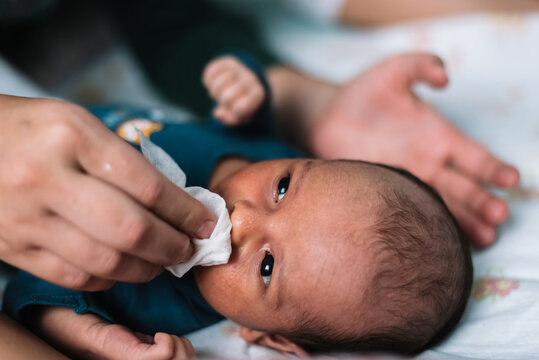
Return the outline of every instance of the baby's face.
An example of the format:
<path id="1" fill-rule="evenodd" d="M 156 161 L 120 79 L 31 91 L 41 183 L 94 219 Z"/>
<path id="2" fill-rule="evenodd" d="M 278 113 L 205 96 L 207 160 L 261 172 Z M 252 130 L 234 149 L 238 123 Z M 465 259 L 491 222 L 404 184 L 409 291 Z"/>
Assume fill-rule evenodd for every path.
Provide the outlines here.
<path id="1" fill-rule="evenodd" d="M 367 164 L 352 168 L 347 162 L 295 159 L 255 163 L 226 178 L 211 189 L 225 198 L 232 222 L 232 252 L 229 263 L 218 266 L 197 268 L 195 274 L 199 288 L 209 304 L 226 317 L 250 328 L 268 331 L 294 330 L 305 314 L 346 323 L 357 320 L 345 314 L 357 308 L 370 281 L 372 267 L 367 251 L 369 234 L 367 230 L 374 222 L 378 199 L 372 165 Z"/>

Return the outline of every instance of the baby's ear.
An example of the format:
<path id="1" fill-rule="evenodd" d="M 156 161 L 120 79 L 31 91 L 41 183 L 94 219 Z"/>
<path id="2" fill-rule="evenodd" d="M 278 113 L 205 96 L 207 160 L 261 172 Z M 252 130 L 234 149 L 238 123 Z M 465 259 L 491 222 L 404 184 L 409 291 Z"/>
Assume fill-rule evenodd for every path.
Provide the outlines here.
<path id="1" fill-rule="evenodd" d="M 266 332 L 255 330 L 242 326 L 240 330 L 240 336 L 246 341 L 250 343 L 254 343 L 258 345 L 263 346 L 282 352 L 287 353 L 291 353 L 301 358 L 308 358 L 309 354 L 302 348 L 298 345 L 287 339 L 279 335 L 277 335 Z"/>

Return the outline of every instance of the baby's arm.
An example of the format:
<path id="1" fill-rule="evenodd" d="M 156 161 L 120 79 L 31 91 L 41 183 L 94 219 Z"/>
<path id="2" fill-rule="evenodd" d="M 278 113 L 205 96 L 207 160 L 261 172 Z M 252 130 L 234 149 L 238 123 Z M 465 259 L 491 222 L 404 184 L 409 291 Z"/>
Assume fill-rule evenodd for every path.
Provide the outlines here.
<path id="1" fill-rule="evenodd" d="M 133 332 L 123 326 L 109 323 L 95 314 L 86 314 L 80 315 L 73 312 L 71 308 L 35 306 L 29 310 L 25 317 L 30 316 L 37 332 L 46 340 L 69 355 L 82 359 L 182 359 L 190 359 L 195 357 L 193 347 L 187 339 L 163 333 L 156 333 L 153 337 L 148 335 Z"/>
<path id="2" fill-rule="evenodd" d="M 236 125 L 248 122 L 264 102 L 265 96 L 265 92 L 263 86 L 253 71 L 236 58 L 232 56 L 224 56 L 214 60 L 207 65 L 203 73 L 203 82 L 210 95 L 218 104 L 214 111 L 213 116 L 227 125 Z"/>

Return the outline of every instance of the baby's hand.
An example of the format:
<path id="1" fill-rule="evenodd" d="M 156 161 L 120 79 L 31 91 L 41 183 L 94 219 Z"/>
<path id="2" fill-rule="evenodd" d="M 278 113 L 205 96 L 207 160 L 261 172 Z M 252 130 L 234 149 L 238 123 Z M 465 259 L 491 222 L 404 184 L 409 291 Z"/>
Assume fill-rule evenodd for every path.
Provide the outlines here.
<path id="1" fill-rule="evenodd" d="M 39 333 L 44 338 L 62 350 L 79 359 L 129 359 L 160 360 L 195 359 L 194 350 L 189 340 L 165 333 L 156 333 L 153 337 L 148 335 L 133 332 L 124 326 L 112 324 L 93 314 L 77 315 L 70 308 L 57 307 L 45 307 L 40 309 L 37 319 Z"/>
<path id="2" fill-rule="evenodd" d="M 214 111 L 213 116 L 226 125 L 238 125 L 248 122 L 263 103 L 265 96 L 264 88 L 254 73 L 241 62 L 233 56 L 224 56 L 214 60 L 207 65 L 203 73 L 203 83 L 207 89 L 210 95 L 218 104 Z"/>

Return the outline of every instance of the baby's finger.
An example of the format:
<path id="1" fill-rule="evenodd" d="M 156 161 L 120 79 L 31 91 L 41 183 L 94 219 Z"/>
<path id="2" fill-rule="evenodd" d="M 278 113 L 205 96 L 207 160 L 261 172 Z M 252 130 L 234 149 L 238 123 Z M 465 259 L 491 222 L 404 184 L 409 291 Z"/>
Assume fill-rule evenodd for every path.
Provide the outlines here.
<path id="1" fill-rule="evenodd" d="M 497 198 L 480 186 L 468 176 L 457 171 L 451 168 L 446 168 L 439 172 L 433 182 L 434 186 L 438 189 L 444 198 L 458 204 L 478 218 L 487 223 L 492 224 L 501 223 L 507 218 L 508 212 L 507 204 L 502 200 Z"/>
<path id="2" fill-rule="evenodd" d="M 203 83 L 208 87 L 210 82 L 212 82 L 219 74 L 235 67 L 237 60 L 232 56 L 224 56 L 213 60 L 207 65 L 203 71 L 202 79 Z"/>
<path id="3" fill-rule="evenodd" d="M 248 87 L 246 83 L 242 82 L 235 82 L 230 84 L 224 89 L 217 99 L 220 105 L 222 105 L 226 107 L 233 108 L 233 105 L 240 99 L 245 96 L 248 92 Z"/>
<path id="4" fill-rule="evenodd" d="M 245 119 L 249 117 L 255 113 L 259 109 L 262 104 L 264 100 L 264 90 L 260 87 L 256 87 L 249 90 L 245 95 L 241 97 L 232 104 L 231 111 L 237 115 L 240 119 L 240 121 Z"/>
<path id="5" fill-rule="evenodd" d="M 504 163 L 495 157 L 483 146 L 473 141 L 460 133 L 455 134 L 455 142 L 450 157 L 450 161 L 459 169 L 478 181 L 495 185 L 503 188 L 515 186 L 519 183 L 519 173 L 517 169 L 509 165 Z"/>
<path id="6" fill-rule="evenodd" d="M 218 106 L 220 107 L 215 108 L 212 115 L 222 123 L 229 126 L 234 126 L 240 124 L 240 119 L 229 109 L 223 106 Z"/>
<path id="7" fill-rule="evenodd" d="M 217 101 L 222 101 L 222 97 L 225 91 L 238 82 L 237 74 L 233 71 L 224 71 L 207 84 L 207 88 L 211 97 Z"/>

